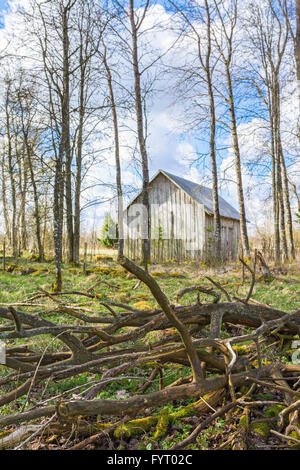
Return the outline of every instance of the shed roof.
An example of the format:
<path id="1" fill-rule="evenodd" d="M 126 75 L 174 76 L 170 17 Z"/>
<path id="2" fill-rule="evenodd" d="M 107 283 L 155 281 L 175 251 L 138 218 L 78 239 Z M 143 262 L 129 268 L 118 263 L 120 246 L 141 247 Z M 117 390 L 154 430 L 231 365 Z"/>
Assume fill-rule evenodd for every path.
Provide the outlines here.
<path id="1" fill-rule="evenodd" d="M 214 211 L 213 208 L 213 204 L 212 189 L 203 186 L 178 176 L 172 174 L 163 170 L 159 170 L 154 176 L 151 180 L 150 183 L 155 180 L 158 175 L 162 174 L 172 181 L 176 186 L 180 188 L 184 191 L 192 198 L 199 203 L 203 205 L 206 212 L 213 215 Z M 239 212 L 233 207 L 223 198 L 219 194 L 219 206 L 220 216 L 223 217 L 232 219 L 239 220 Z M 132 204 L 141 193 L 141 191 L 130 203 L 128 207 Z"/>
<path id="2" fill-rule="evenodd" d="M 208 213 L 212 214 L 214 213 L 213 206 L 213 202 L 212 189 L 208 188 L 165 171 L 159 169 L 159 172 L 163 173 L 168 177 L 176 184 L 181 188 L 195 200 L 203 205 L 205 209 Z M 233 219 L 240 220 L 239 212 L 232 206 L 223 198 L 219 194 L 219 206 L 220 216 Z"/>

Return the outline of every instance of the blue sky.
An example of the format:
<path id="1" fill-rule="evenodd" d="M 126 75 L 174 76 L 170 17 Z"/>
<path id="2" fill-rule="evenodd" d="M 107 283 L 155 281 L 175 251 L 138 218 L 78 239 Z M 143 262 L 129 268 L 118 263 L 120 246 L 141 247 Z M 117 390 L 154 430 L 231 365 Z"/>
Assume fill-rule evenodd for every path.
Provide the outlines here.
<path id="1" fill-rule="evenodd" d="M 169 74 L 164 77 L 158 74 L 160 82 L 156 86 L 157 92 L 150 98 L 147 141 L 150 172 L 151 176 L 161 169 L 210 187 L 209 130 L 208 121 L 204 121 L 194 130 L 189 122 L 194 120 L 193 110 L 197 111 L 197 101 L 192 90 L 192 100 L 184 102 L 176 90 L 170 93 L 179 75 L 173 77 Z M 268 132 L 266 119 L 266 110 L 256 95 L 244 82 L 234 82 L 234 89 L 241 155 L 243 166 L 243 179 L 248 219 L 263 225 L 270 207 L 264 202 L 270 191 L 270 161 L 267 157 Z M 222 99 L 217 99 L 218 114 L 223 124 L 218 124 L 217 141 L 217 160 L 221 195 L 237 209 L 238 206 L 232 145 L 230 131 L 224 124 L 229 124 L 229 115 Z M 289 78 L 282 81 L 286 87 L 285 98 L 282 102 L 282 134 L 287 165 L 291 165 L 295 152 L 291 130 L 291 121 L 296 123 L 295 116 L 299 114 L 294 109 Z M 167 43 L 173 41 L 169 12 L 162 8 L 163 0 L 156 0 L 157 7 L 148 14 L 149 24 L 155 23 L 155 10 L 166 23 L 166 30 L 153 36 L 151 40 L 154 52 L 163 49 Z M 140 186 L 140 180 L 136 178 L 135 169 L 129 165 L 132 158 L 132 150 L 135 146 L 135 135 L 128 133 L 126 127 L 122 147 L 124 185 Z M 99 168 L 94 166 L 92 177 L 109 185 L 115 176 L 113 166 L 109 163 L 105 172 L 102 163 Z M 96 138 L 94 148 L 96 153 L 111 145 L 110 139 L 102 141 Z M 185 52 L 171 57 L 171 61 L 180 65 L 191 58 Z M 0 0 L 0 30 L 4 11 L 8 8 L 9 0 Z M 106 208 L 97 206 L 95 210 L 98 217 L 103 217 Z M 226 93 L 226 86 L 221 81 L 217 86 Z M 129 119 L 125 124 L 134 129 L 135 123 Z M 185 116 L 186 109 L 192 110 L 192 115 Z M 297 178 L 290 170 L 290 175 L 297 184 Z M 248 0 L 240 0 L 241 5 L 246 4 Z M 197 90 L 204 93 L 197 83 Z M 244 66 L 244 58 L 239 65 Z M 240 52 L 245 53 L 242 47 Z M 91 214 L 86 211 L 87 217 Z"/>
<path id="2" fill-rule="evenodd" d="M 6 8 L 8 4 L 8 0 L 0 0 L 0 27 L 3 27 L 3 22 L 2 11 Z"/>

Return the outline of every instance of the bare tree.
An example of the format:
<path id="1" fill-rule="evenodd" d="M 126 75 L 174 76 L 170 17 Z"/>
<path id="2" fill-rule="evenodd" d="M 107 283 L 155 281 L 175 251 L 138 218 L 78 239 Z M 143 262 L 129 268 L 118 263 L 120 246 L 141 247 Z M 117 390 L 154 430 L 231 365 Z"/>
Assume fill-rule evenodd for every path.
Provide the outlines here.
<path id="1" fill-rule="evenodd" d="M 63 225 L 64 193 L 64 184 L 66 180 L 66 204 L 68 235 L 68 259 L 73 261 L 73 221 L 71 175 L 70 123 L 70 93 L 69 89 L 70 83 L 69 44 L 69 29 L 68 24 L 70 12 L 76 1 L 67 0 L 66 4 L 63 0 L 57 0 L 51 11 L 47 3 L 44 10 L 42 4 L 35 3 L 38 13 L 38 24 L 43 27 L 35 31 L 38 40 L 43 61 L 43 71 L 48 89 L 49 106 L 48 110 L 51 123 L 51 129 L 55 166 L 53 192 L 53 202 L 54 242 L 56 271 L 54 287 L 54 291 L 60 291 L 62 287 L 62 247 Z M 55 46 L 52 42 L 51 27 L 54 23 L 58 30 L 62 48 L 61 69 L 55 62 L 51 52 Z"/>
<path id="2" fill-rule="evenodd" d="M 242 176 L 240 151 L 238 137 L 235 104 L 232 77 L 232 66 L 234 50 L 234 34 L 236 29 L 238 14 L 238 4 L 237 0 L 230 0 L 228 7 L 218 0 L 214 0 L 214 2 L 220 27 L 213 29 L 214 40 L 224 66 L 227 85 L 227 92 L 226 103 L 228 104 L 230 115 L 232 141 L 235 158 L 235 166 L 240 218 L 240 225 L 241 237 L 244 253 L 248 259 L 250 256 L 250 252 L 247 228 L 247 223 L 245 207 L 243 185 Z"/>
<path id="3" fill-rule="evenodd" d="M 94 45 L 94 28 L 95 22 L 93 16 L 94 12 L 91 2 L 80 0 L 78 6 L 77 19 L 76 17 L 75 26 L 77 30 L 78 38 L 78 92 L 78 125 L 75 134 L 77 136 L 75 148 L 76 154 L 76 166 L 74 196 L 74 233 L 73 237 L 74 241 L 74 261 L 77 266 L 79 263 L 80 241 L 81 202 L 80 204 L 83 175 L 84 125 L 86 121 L 87 109 L 89 98 L 89 92 L 92 70 L 92 66 L 91 61 L 98 48 L 99 37 Z"/>
<path id="4" fill-rule="evenodd" d="M 212 8 L 208 0 L 204 0 L 203 6 L 192 0 L 189 2 L 184 2 L 184 4 L 170 2 L 181 15 L 191 31 L 197 42 L 197 56 L 198 60 L 197 69 L 194 74 L 192 68 L 189 69 L 189 73 L 184 73 L 185 81 L 190 89 L 190 84 L 187 78 L 196 75 L 201 77 L 201 87 L 204 81 L 207 88 L 207 92 L 209 99 L 209 110 L 210 132 L 209 139 L 210 157 L 212 181 L 212 193 L 214 216 L 214 241 L 215 257 L 218 261 L 221 257 L 221 223 L 219 207 L 218 184 L 218 173 L 216 159 L 216 116 L 213 77 L 215 62 L 212 49 L 212 35 L 211 31 L 212 15 Z M 200 22 L 206 25 L 206 38 L 204 38 L 194 25 L 194 22 Z M 201 70 L 205 73 L 203 77 L 201 73 Z"/>
<path id="5" fill-rule="evenodd" d="M 6 84 L 4 103 L 5 115 L 5 119 L 7 142 L 7 151 L 8 173 L 10 183 L 11 197 L 12 212 L 11 221 L 11 241 L 12 245 L 13 257 L 18 257 L 17 231 L 17 203 L 16 188 L 15 173 L 16 175 L 15 166 L 16 163 L 13 154 L 13 145 L 12 124 L 13 106 L 14 106 L 12 94 L 12 82 L 11 78 L 7 77 L 5 81 L 5 86 Z"/>
<path id="6" fill-rule="evenodd" d="M 275 262 L 280 264 L 281 256 L 281 244 L 284 258 L 288 258 L 287 238 L 288 238 L 291 258 L 295 259 L 295 250 L 293 234 L 293 228 L 287 171 L 282 145 L 281 132 L 281 68 L 286 51 L 289 32 L 288 20 L 286 15 L 279 16 L 280 12 L 279 6 L 284 7 L 279 3 L 269 0 L 268 8 L 262 8 L 258 5 L 253 5 L 249 19 L 250 29 L 246 26 L 248 33 L 248 48 L 252 43 L 253 55 L 258 61 L 257 70 L 252 64 L 251 68 L 254 73 L 251 77 L 247 74 L 247 79 L 254 85 L 259 97 L 268 110 L 270 135 L 270 150 L 272 162 L 272 186 L 275 247 Z"/>
<path id="7" fill-rule="evenodd" d="M 123 196 L 122 183 L 121 172 L 120 151 L 119 130 L 117 110 L 114 91 L 112 75 L 110 67 L 108 63 L 107 56 L 107 48 L 103 40 L 102 42 L 103 46 L 103 50 L 102 59 L 106 72 L 107 82 L 108 87 L 111 110 L 112 118 L 113 119 L 114 137 L 115 162 L 116 168 L 116 181 L 118 201 L 118 227 L 119 237 L 118 252 L 118 256 L 123 256 L 124 242 L 124 234 L 123 211 Z"/>
<path id="8" fill-rule="evenodd" d="M 41 233 L 40 198 L 35 170 L 35 154 L 39 136 L 39 129 L 35 128 L 34 121 L 36 111 L 34 99 L 34 89 L 23 87 L 21 87 L 18 92 L 18 103 L 20 111 L 20 116 L 23 142 L 26 150 L 26 155 L 29 172 L 31 187 L 32 187 L 34 206 L 34 214 L 37 246 L 38 250 L 38 260 L 43 262 L 44 256 L 44 252 Z"/>

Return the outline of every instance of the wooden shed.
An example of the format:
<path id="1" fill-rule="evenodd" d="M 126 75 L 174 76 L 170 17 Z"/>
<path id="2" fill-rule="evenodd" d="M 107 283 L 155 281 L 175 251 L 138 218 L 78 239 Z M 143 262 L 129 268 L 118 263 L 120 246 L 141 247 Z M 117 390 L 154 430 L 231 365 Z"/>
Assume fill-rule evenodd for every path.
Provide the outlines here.
<path id="1" fill-rule="evenodd" d="M 151 262 L 208 260 L 212 258 L 214 249 L 213 234 L 213 209 L 212 190 L 203 186 L 162 170 L 159 170 L 149 183 L 150 221 L 150 252 Z M 125 211 L 124 248 L 125 255 L 136 261 L 142 260 L 142 246 L 143 230 L 145 226 L 145 213 L 142 204 L 142 193 L 139 193 L 127 207 Z M 222 259 L 233 259 L 237 256 L 240 237 L 239 214 L 229 203 L 219 196 L 219 205 L 221 220 Z"/>

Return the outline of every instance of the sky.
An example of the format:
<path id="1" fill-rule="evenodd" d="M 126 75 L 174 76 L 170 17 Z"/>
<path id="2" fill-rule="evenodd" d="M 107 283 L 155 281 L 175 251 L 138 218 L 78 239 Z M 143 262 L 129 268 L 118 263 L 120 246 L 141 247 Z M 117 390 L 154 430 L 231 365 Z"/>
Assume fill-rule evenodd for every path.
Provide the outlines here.
<path id="1" fill-rule="evenodd" d="M 150 176 L 153 176 L 159 168 L 210 187 L 209 174 L 209 158 L 201 159 L 201 154 L 207 152 L 207 145 L 199 139 L 200 135 L 189 132 L 182 120 L 185 111 L 183 103 L 170 92 L 170 88 L 175 78 L 167 77 L 159 80 L 160 91 L 151 101 L 148 126 L 149 134 L 147 142 L 149 158 Z M 256 224 L 263 225 L 266 219 L 266 213 L 270 212 L 270 204 L 265 202 L 269 188 L 269 177 L 268 170 L 264 170 L 263 175 L 253 175 L 245 164 L 243 172 L 247 217 L 250 222 L 249 228 L 252 232 Z M 266 139 L 263 130 L 263 116 L 248 116 L 244 120 L 239 122 L 238 130 L 239 134 L 242 160 L 250 163 L 260 156 L 264 150 Z M 223 149 L 218 152 L 218 169 L 220 177 L 220 194 L 236 208 L 238 208 L 234 166 L 230 135 L 228 134 L 217 143 Z M 130 166 L 131 153 L 126 149 L 132 146 L 134 141 L 132 135 L 125 134 L 122 151 L 122 165 L 124 182 L 138 188 L 142 183 Z M 97 168 L 93 167 L 90 177 L 91 182 L 97 179 L 108 184 L 115 180 L 114 167 L 112 155 L 108 155 L 108 166 L 104 169 L 103 164 Z M 107 203 L 95 207 L 83 213 L 84 223 L 88 225 L 89 221 L 96 220 L 96 225 L 100 225 L 106 211 L 111 210 L 111 204 Z M 172 32 L 166 30 L 162 33 L 151 37 L 151 44 L 159 49 L 172 41 Z M 282 123 L 283 131 L 290 126 L 291 109 L 295 117 L 296 110 L 291 108 L 293 100 L 287 99 L 283 104 L 284 110 Z M 150 23 L 158 16 L 169 21 L 169 13 L 165 11 L 161 5 L 157 5 L 146 19 Z M 106 142 L 93 141 L 93 149 L 100 152 Z M 8 1 L 0 0 L 0 14 L 6 8 Z M 97 196 L 97 187 L 89 196 Z M 175 60 L 184 60 L 185 56 L 179 58 L 175 54 Z M 134 128 L 135 122 L 126 123 Z M 182 53 L 187 55 L 188 48 Z M 193 163 L 198 157 L 198 164 Z M 102 188 L 102 192 L 109 191 Z"/>
<path id="2" fill-rule="evenodd" d="M 6 9 L 8 4 L 8 0 L 0 0 L 0 27 L 3 27 L 3 10 L 5 10 Z"/>

